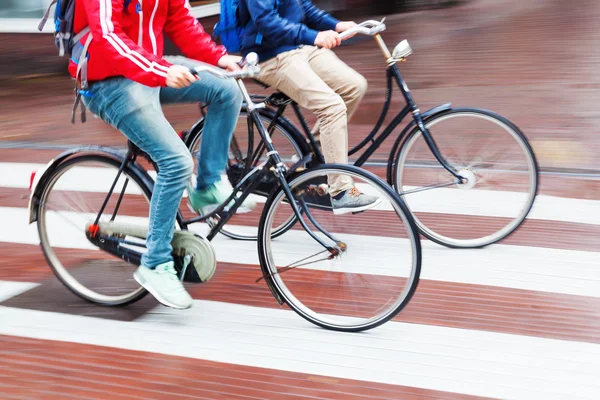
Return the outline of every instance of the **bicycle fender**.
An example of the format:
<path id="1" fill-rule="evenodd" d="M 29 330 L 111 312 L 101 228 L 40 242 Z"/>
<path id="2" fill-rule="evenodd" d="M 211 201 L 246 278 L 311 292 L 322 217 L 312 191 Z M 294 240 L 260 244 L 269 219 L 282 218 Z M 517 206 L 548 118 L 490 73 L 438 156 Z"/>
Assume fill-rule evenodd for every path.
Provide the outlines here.
<path id="1" fill-rule="evenodd" d="M 42 192 L 48 181 L 56 169 L 64 162 L 74 156 L 84 153 L 94 153 L 106 155 L 112 157 L 121 163 L 124 159 L 124 153 L 118 149 L 102 146 L 82 146 L 67 150 L 62 153 L 55 158 L 51 159 L 42 169 L 33 172 L 33 178 L 30 184 L 30 195 L 28 205 L 29 214 L 28 225 L 37 221 L 38 217 L 39 202 Z M 151 189 L 153 188 L 153 179 L 136 162 L 129 165 L 130 169 Z"/>
<path id="2" fill-rule="evenodd" d="M 203 130 L 205 122 L 205 119 L 206 118 L 202 117 L 196 121 L 190 128 L 187 133 L 187 136 L 183 137 L 182 138 L 187 148 L 189 149 L 198 131 L 199 131 Z"/>
<path id="3" fill-rule="evenodd" d="M 387 165 L 388 165 L 386 177 L 388 183 L 393 186 L 393 167 L 395 156 L 397 152 L 407 133 L 417 125 L 413 119 L 402 131 L 398 136 L 390 152 L 388 161 Z M 447 103 L 430 109 L 421 114 L 422 118 L 424 122 L 438 114 L 448 111 L 452 109 L 451 103 Z"/>

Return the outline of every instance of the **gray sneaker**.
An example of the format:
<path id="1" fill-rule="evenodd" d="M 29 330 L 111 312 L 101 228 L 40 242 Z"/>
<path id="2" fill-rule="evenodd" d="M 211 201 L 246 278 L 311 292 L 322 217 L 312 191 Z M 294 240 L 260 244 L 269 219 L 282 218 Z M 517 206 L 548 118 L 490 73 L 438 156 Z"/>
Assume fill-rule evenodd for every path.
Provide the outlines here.
<path id="1" fill-rule="evenodd" d="M 375 207 L 381 203 L 381 199 L 377 197 L 368 195 L 361 192 L 355 187 L 354 188 L 347 190 L 341 198 L 337 200 L 332 197 L 333 212 L 337 215 L 353 212 L 360 212 Z"/>

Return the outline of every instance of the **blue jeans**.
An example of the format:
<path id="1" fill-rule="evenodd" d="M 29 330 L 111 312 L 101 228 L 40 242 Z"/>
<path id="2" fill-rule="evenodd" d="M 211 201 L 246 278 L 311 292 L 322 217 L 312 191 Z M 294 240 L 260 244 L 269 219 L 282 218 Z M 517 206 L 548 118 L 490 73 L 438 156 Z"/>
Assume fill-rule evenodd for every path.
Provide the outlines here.
<path id="1" fill-rule="evenodd" d="M 183 89 L 149 87 L 122 77 L 112 78 L 93 83 L 90 88 L 91 97 L 83 97 L 84 106 L 104 121 L 117 129 L 142 150 L 148 154 L 159 168 L 150 204 L 149 228 L 146 246 L 148 250 L 142 257 L 142 265 L 151 268 L 172 260 L 172 242 L 176 216 L 183 193 L 193 173 L 193 162 L 191 154 L 163 114 L 160 103 L 206 103 L 208 107 L 198 162 L 198 190 L 219 181 L 226 166 L 229 146 L 241 107 L 242 97 L 235 81 L 216 77 L 208 73 L 201 73 L 198 81 Z M 191 67 L 202 63 L 181 57 L 165 57 L 172 63 Z"/>

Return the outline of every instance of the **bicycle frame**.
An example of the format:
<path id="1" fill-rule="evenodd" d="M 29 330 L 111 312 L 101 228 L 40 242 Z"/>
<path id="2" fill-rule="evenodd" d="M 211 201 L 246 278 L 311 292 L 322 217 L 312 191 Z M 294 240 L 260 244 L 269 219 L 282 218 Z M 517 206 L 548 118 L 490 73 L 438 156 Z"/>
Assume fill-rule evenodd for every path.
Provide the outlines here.
<path id="1" fill-rule="evenodd" d="M 335 246 L 331 246 L 312 232 L 302 217 L 302 213 L 306 214 L 310 221 L 314 222 L 306 204 L 301 201 L 302 211 L 294 199 L 291 189 L 288 184 L 286 174 L 300 166 L 309 162 L 312 157 L 308 156 L 298 162 L 288 170 L 280 158 L 278 152 L 274 147 L 270 137 L 262 123 L 258 110 L 258 106 L 253 104 L 242 80 L 238 78 L 237 83 L 246 101 L 253 106 L 249 109 L 250 118 L 248 122 L 249 128 L 253 133 L 253 127 L 257 128 L 263 143 L 267 150 L 268 159 L 261 165 L 255 167 L 238 182 L 229 198 L 222 204 L 209 214 L 185 220 L 179 210 L 176 219 L 182 229 L 186 229 L 190 225 L 197 222 L 205 221 L 213 217 L 219 216 L 218 222 L 212 226 L 207 238 L 210 242 L 231 218 L 246 199 L 260 183 L 262 177 L 271 173 L 275 175 L 294 213 L 296 219 L 310 236 L 334 256 L 339 255 L 343 250 L 344 244 L 317 224 L 315 226 L 330 239 L 335 242 Z M 122 173 L 128 164 L 135 162 L 140 155 L 148 159 L 158 172 L 158 166 L 144 153 L 129 142 L 128 151 L 120 167 L 109 191 L 92 226 L 97 227 L 99 220 L 105 209 L 117 183 Z M 140 262 L 140 254 L 126 249 L 118 249 L 109 243 L 105 243 L 106 250 L 115 254 L 130 262 Z M 111 220 L 113 221 L 118 211 L 127 186 L 128 181 L 126 181 L 117 201 Z M 233 200 L 233 205 L 225 212 L 225 207 Z"/>
<path id="2" fill-rule="evenodd" d="M 457 179 L 457 183 L 463 183 L 464 178 L 457 174 L 453 168 L 449 165 L 442 155 L 430 132 L 425 126 L 424 122 L 429 116 L 450 108 L 450 105 L 444 105 L 422 113 L 415 102 L 409 89 L 397 65 L 398 60 L 393 59 L 388 49 L 380 35 L 377 34 L 373 36 L 381 49 L 388 65 L 386 79 L 386 99 L 379 117 L 372 131 L 358 144 L 348 152 L 349 157 L 365 149 L 353 165 L 361 168 L 410 112 L 414 120 L 398 135 L 396 143 L 400 143 L 403 138 L 408 132 L 410 126 L 416 125 L 422 133 L 431 152 L 442 166 Z M 294 102 L 286 102 L 278 106 L 276 119 L 283 114 L 290 103 L 299 121 L 303 131 L 309 140 L 310 146 L 318 160 L 324 164 L 324 157 L 298 104 Z M 405 100 L 406 105 L 383 130 L 378 136 L 378 134 L 389 112 L 393 93 L 393 81 L 397 85 Z M 366 147 L 369 142 L 372 144 Z"/>

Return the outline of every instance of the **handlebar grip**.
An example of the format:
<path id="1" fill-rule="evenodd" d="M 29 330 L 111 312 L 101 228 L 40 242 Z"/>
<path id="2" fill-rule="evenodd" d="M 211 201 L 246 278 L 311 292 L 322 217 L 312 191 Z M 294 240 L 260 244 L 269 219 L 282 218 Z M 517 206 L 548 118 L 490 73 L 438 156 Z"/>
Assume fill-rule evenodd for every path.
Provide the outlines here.
<path id="1" fill-rule="evenodd" d="M 380 22 L 368 20 L 346 31 L 339 34 L 341 39 L 343 40 L 348 37 L 352 35 L 359 34 L 363 34 L 368 36 L 372 36 L 385 30 L 386 30 L 386 25 L 384 24 L 385 18 Z"/>
<path id="2" fill-rule="evenodd" d="M 243 79 L 256 76 L 260 72 L 260 67 L 258 64 L 258 56 L 254 53 L 250 53 L 243 59 L 237 63 L 243 70 L 239 71 L 227 72 L 225 70 L 215 67 L 203 65 L 194 68 L 190 68 L 190 71 L 193 75 L 198 76 L 199 72 L 208 72 L 218 77 L 229 79 Z"/>
<path id="3" fill-rule="evenodd" d="M 197 77 L 199 77 L 197 71 L 193 68 L 189 68 L 190 73 L 194 76 Z"/>

